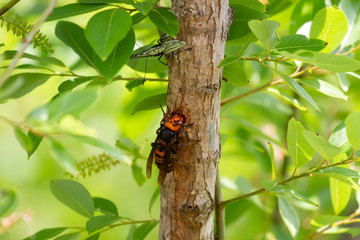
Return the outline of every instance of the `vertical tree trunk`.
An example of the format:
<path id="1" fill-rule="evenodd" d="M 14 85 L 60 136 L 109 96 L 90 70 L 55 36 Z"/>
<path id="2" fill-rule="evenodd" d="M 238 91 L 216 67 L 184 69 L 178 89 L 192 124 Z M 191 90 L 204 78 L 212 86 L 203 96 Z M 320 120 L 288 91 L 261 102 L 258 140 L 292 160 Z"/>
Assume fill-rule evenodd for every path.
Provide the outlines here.
<path id="1" fill-rule="evenodd" d="M 214 238 L 213 214 L 216 171 L 221 152 L 219 134 L 222 69 L 216 68 L 224 55 L 224 49 L 229 27 L 232 19 L 232 12 L 227 0 L 172 0 L 173 13 L 178 17 L 180 31 L 177 38 L 189 44 L 183 48 L 190 48 L 172 56 L 169 60 L 169 75 L 168 98 L 168 113 L 179 112 L 185 114 L 187 124 L 194 124 L 190 127 L 183 127 L 180 136 L 180 143 L 177 149 L 173 172 L 167 176 L 161 188 L 161 210 L 159 239 L 197 240 L 202 239 L 208 240 Z"/>

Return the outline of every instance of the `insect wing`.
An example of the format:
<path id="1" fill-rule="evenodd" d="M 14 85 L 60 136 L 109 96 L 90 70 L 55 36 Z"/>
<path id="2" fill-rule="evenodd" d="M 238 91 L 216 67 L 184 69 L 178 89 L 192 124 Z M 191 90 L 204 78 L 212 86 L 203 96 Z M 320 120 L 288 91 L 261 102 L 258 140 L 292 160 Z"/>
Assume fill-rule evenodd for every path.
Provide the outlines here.
<path id="1" fill-rule="evenodd" d="M 156 148 L 157 143 L 157 139 L 158 139 L 157 137 L 154 143 L 152 143 L 152 149 L 149 156 L 147 163 L 146 172 L 148 179 L 152 178 L 151 177 L 153 161 L 154 157 L 157 147 Z"/>
<path id="2" fill-rule="evenodd" d="M 166 47 L 165 48 L 162 53 L 164 54 L 168 54 L 182 47 L 186 44 L 185 42 L 178 40 L 171 40 L 163 42 L 160 44 Z"/>
<path id="3" fill-rule="evenodd" d="M 169 144 L 165 146 L 165 154 L 163 159 L 162 164 L 160 168 L 158 179 L 158 183 L 160 186 L 163 182 L 168 172 L 168 165 L 169 165 L 171 161 L 170 156 L 171 158 L 171 145 Z"/>
<path id="4" fill-rule="evenodd" d="M 154 56 L 158 56 L 160 55 L 166 50 L 167 46 L 162 44 L 159 44 L 154 46 L 149 49 L 143 51 L 132 55 L 131 58 L 149 57 Z"/>

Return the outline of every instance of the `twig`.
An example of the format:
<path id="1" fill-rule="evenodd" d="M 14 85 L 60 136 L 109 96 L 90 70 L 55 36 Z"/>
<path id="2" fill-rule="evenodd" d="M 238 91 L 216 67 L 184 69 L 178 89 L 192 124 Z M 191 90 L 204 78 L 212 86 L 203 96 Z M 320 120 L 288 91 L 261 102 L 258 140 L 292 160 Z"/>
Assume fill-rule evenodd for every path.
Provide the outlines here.
<path id="1" fill-rule="evenodd" d="M 276 185 L 283 185 L 287 183 L 300 178 L 312 176 L 312 173 L 319 170 L 326 169 L 330 167 L 347 164 L 357 161 L 360 161 L 360 158 L 349 158 L 347 160 L 327 165 L 318 167 L 301 174 L 293 176 L 280 182 L 276 183 Z M 251 197 L 258 194 L 265 192 L 267 190 L 264 188 L 262 188 L 255 191 L 224 201 L 220 202 L 220 205 L 224 207 L 233 202 L 234 202 Z"/>
<path id="2" fill-rule="evenodd" d="M 221 106 L 223 106 L 229 103 L 239 99 L 247 96 L 260 91 L 269 87 L 272 86 L 282 83 L 284 83 L 285 82 L 281 79 L 276 81 L 270 82 L 264 85 L 252 90 L 239 95 L 232 98 L 226 100 L 221 103 Z"/>
<path id="3" fill-rule="evenodd" d="M 24 53 L 26 49 L 38 31 L 43 23 L 44 23 L 46 19 L 52 12 L 56 5 L 57 1 L 58 0 L 52 0 L 36 24 L 34 24 L 31 30 L 28 34 L 23 43 L 8 67 L 5 72 L 4 72 L 0 78 L 0 89 L 10 74 L 13 69 L 15 68 L 18 61 Z"/>
<path id="4" fill-rule="evenodd" d="M 10 9 L 21 0 L 12 0 L 8 2 L 4 7 L 0 8 L 0 16 L 4 14 L 5 13 Z"/>
<path id="5" fill-rule="evenodd" d="M 222 197 L 221 186 L 219 176 L 219 169 L 217 166 L 217 173 L 215 187 L 215 235 L 215 240 L 225 240 L 225 209 L 221 204 L 222 200 L 223 201 Z"/>
<path id="6" fill-rule="evenodd" d="M 335 227 L 342 225 L 350 224 L 351 223 L 360 222 L 360 219 L 355 217 L 358 217 L 360 214 L 360 208 L 358 208 L 354 213 L 349 216 L 349 218 L 339 221 L 336 222 L 329 225 L 324 228 L 320 228 L 322 229 L 320 231 L 316 231 L 307 238 L 306 238 L 307 240 L 314 239 L 319 236 L 323 234 L 328 230 Z"/>
<path id="7" fill-rule="evenodd" d="M 146 78 L 147 81 L 155 81 L 164 82 L 168 82 L 168 79 L 164 78 Z M 114 80 L 129 80 L 127 81 L 136 80 L 143 80 L 143 78 L 127 78 L 119 77 L 115 77 Z"/>

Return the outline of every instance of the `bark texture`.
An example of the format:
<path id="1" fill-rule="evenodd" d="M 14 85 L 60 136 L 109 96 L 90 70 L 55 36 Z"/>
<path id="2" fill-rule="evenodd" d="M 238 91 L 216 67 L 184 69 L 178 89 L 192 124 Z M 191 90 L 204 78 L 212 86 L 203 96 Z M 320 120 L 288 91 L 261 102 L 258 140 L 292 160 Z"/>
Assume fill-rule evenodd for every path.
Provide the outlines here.
<path id="1" fill-rule="evenodd" d="M 216 170 L 221 152 L 219 134 L 222 70 L 216 67 L 224 56 L 224 48 L 233 13 L 227 0 L 172 0 L 173 13 L 178 17 L 180 30 L 177 38 L 189 44 L 182 49 L 192 48 L 183 51 L 168 58 L 169 72 L 169 81 L 167 105 L 169 114 L 179 111 L 185 115 L 187 124 L 194 124 L 190 127 L 183 127 L 180 134 L 173 171 L 167 176 L 161 188 L 161 210 L 159 239 L 194 240 L 210 240 L 214 238 L 213 212 L 215 205 L 215 192 Z"/>

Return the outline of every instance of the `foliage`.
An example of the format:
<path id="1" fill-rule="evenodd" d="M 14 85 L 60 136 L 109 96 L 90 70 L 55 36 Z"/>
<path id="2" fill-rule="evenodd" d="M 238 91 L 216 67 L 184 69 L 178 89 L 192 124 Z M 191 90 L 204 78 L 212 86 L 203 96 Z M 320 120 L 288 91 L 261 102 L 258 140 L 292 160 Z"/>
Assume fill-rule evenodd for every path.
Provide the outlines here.
<path id="1" fill-rule="evenodd" d="M 158 62 L 157 57 L 131 58 L 134 48 L 136 42 L 148 50 L 160 36 L 157 29 L 175 38 L 179 30 L 177 19 L 169 9 L 170 2 L 119 0 L 79 0 L 56 7 L 45 23 L 53 30 L 47 36 L 56 43 L 54 56 L 45 56 L 35 51 L 27 52 L 16 51 L 4 37 L 0 37 L 1 63 L 0 90 L 1 112 L 0 119 L 11 127 L 18 145 L 8 145 L 11 138 L 2 130 L 2 156 L 2 162 L 17 162 L 12 169 L 8 164 L 0 165 L 0 217 L 13 223 L 6 227 L 0 225 L 0 236 L 33 239 L 100 239 L 104 237 L 127 239 L 155 238 L 156 234 L 158 208 L 156 204 L 160 191 L 153 180 L 148 183 L 143 173 L 146 159 L 150 149 L 150 141 L 143 143 L 145 138 L 153 140 L 161 114 L 159 104 L 166 106 L 167 67 Z M 225 58 L 217 65 L 223 68 L 221 131 L 223 155 L 220 160 L 221 181 L 225 200 L 215 204 L 226 209 L 227 239 L 237 239 L 241 232 L 244 239 L 313 239 L 322 234 L 328 234 L 330 240 L 358 235 L 360 229 L 346 224 L 358 222 L 360 213 L 354 194 L 360 192 L 358 167 L 360 142 L 359 84 L 360 74 L 360 2 L 352 0 L 328 1 L 284 1 L 276 0 L 265 6 L 259 1 L 230 0 L 234 15 L 225 51 Z M 56 211 L 67 218 L 60 227 L 49 228 L 50 223 L 44 222 L 37 233 L 13 232 L 14 224 L 22 218 L 11 215 L 21 212 L 25 206 L 34 209 L 34 215 L 46 209 L 46 219 Z M 18 198 L 24 194 L 30 198 L 37 192 L 39 181 L 50 182 L 50 189 L 55 198 L 69 209 L 64 210 L 48 197 L 48 184 L 43 190 L 41 202 Z M 18 35 L 26 38 L 30 25 L 3 14 L 1 18 Z M 44 35 L 37 34 L 32 41 L 50 52 L 51 47 Z M 74 177 L 90 176 L 77 181 L 62 179 L 65 172 Z M 17 155 L 21 151 L 8 151 L 22 147 L 28 158 Z M 11 62 L 20 55 L 19 63 L 13 69 Z M 106 195 L 106 198 L 94 197 L 92 193 Z M 151 220 L 133 220 L 144 219 L 147 210 Z M 146 72 L 145 76 L 138 76 L 138 72 Z M 112 125 L 103 119 L 113 119 Z M 128 179 L 130 174 L 134 177 L 132 182 Z M 7 69 L 12 74 L 7 77 Z M 36 169 L 43 169 L 40 174 Z"/>

